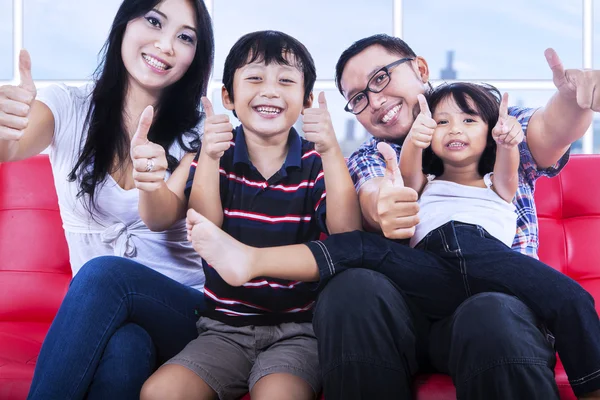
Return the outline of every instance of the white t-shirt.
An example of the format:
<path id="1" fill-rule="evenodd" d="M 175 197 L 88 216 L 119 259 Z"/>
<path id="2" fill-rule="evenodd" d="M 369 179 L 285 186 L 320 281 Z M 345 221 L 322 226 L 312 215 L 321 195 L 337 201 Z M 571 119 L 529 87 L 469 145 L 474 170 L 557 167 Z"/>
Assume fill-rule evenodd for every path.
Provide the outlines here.
<path id="1" fill-rule="evenodd" d="M 419 201 L 420 210 L 418 214 L 420 222 L 416 227 L 415 233 L 410 241 L 410 246 L 414 247 L 430 232 L 452 220 L 481 226 L 491 235 L 511 247 L 515 236 L 517 218 L 515 204 L 504 201 L 492 188 L 491 174 L 487 174 L 484 178 L 487 187 L 483 188 L 464 185 L 448 181 L 434 180 L 432 175 L 428 177 L 428 182 L 422 192 Z"/>
<path id="2" fill-rule="evenodd" d="M 82 265 L 92 258 L 104 255 L 114 255 L 129 258 L 161 273 L 185 285 L 202 290 L 205 280 L 200 256 L 195 252 L 186 238 L 185 221 L 181 220 L 168 230 L 163 232 L 153 232 L 148 229 L 139 216 L 138 207 L 139 189 L 123 190 L 109 174 L 102 188 L 97 189 L 96 197 L 98 210 L 92 216 L 86 208 L 87 196 L 77 198 L 79 186 L 77 181 L 71 182 L 67 178 L 75 164 L 85 143 L 88 131 L 84 128 L 93 86 L 71 87 L 64 85 L 52 85 L 39 91 L 37 99 L 47 105 L 53 113 L 55 121 L 55 129 L 49 155 L 57 192 L 59 206 L 70 254 L 70 261 L 74 276 L 78 272 Z M 183 158 L 184 152 L 175 141 L 169 152 L 178 159 Z"/>

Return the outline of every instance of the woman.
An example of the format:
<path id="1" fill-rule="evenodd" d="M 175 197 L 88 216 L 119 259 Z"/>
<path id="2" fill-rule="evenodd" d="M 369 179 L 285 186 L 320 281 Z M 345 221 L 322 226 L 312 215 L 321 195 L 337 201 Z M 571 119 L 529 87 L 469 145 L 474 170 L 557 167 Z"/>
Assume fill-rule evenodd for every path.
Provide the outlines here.
<path id="1" fill-rule="evenodd" d="M 125 0 L 118 11 L 105 46 L 104 59 L 98 69 L 94 83 L 83 87 L 52 86 L 38 95 L 32 79 L 29 55 L 23 51 L 20 58 L 21 85 L 0 87 L 0 162 L 19 160 L 32 156 L 49 146 L 51 162 L 74 275 L 70 288 L 42 346 L 29 397 L 33 399 L 136 398 L 144 381 L 159 363 L 175 354 L 196 336 L 195 310 L 203 304 L 202 288 L 204 279 L 199 258 L 186 242 L 183 220 L 165 232 L 153 233 L 141 222 L 138 211 L 138 198 L 154 186 L 186 179 L 188 169 L 199 142 L 200 98 L 205 94 L 213 60 L 214 44 L 210 18 L 202 0 Z M 156 111 L 151 127 L 146 122 L 147 140 L 132 139 L 142 110 L 150 104 Z"/>

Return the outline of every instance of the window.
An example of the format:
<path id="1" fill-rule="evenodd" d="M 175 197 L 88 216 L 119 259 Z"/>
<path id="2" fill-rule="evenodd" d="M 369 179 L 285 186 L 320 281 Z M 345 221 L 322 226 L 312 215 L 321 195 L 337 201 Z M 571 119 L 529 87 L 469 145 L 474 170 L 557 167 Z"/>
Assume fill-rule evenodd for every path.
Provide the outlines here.
<path id="1" fill-rule="evenodd" d="M 0 21 L 0 80 L 11 80 L 13 77 L 13 70 L 14 62 L 13 58 L 14 54 L 13 45 L 13 5 L 12 0 L 0 0 Z"/>

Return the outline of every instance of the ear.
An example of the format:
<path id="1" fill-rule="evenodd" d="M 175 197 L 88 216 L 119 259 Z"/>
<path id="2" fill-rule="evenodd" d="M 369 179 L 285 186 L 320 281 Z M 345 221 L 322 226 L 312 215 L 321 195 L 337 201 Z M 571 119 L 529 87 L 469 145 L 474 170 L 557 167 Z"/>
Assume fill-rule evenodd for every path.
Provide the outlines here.
<path id="1" fill-rule="evenodd" d="M 234 110 L 234 104 L 225 86 L 222 86 L 221 92 L 223 105 L 227 110 L 232 111 Z"/>
<path id="2" fill-rule="evenodd" d="M 311 108 L 313 103 L 314 97 L 313 92 L 311 92 L 307 100 L 304 104 L 303 110 L 302 110 L 301 114 L 304 115 L 304 110 L 307 108 Z"/>
<path id="3" fill-rule="evenodd" d="M 415 60 L 416 61 L 418 74 L 422 82 L 425 84 L 429 82 L 429 70 L 428 65 L 426 61 L 423 57 L 419 56 L 417 56 Z"/>

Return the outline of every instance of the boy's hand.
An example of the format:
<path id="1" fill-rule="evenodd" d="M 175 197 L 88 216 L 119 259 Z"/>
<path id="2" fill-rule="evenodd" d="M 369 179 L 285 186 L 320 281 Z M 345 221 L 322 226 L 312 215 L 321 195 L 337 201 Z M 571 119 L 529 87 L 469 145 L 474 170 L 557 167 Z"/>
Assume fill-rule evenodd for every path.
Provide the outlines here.
<path id="1" fill-rule="evenodd" d="M 433 118 L 425 97 L 421 93 L 417 96 L 420 107 L 420 112 L 413 124 L 408 136 L 413 144 L 418 148 L 425 149 L 430 146 L 437 124 Z"/>
<path id="2" fill-rule="evenodd" d="M 233 137 L 233 127 L 229 120 L 229 118 L 226 114 L 215 115 L 211 102 L 207 97 L 202 97 L 201 101 L 206 115 L 206 119 L 204 125 L 204 133 L 202 139 L 202 144 L 201 153 L 205 154 L 210 158 L 214 160 L 219 160 L 224 154 L 224 152 L 230 148 Z"/>
<path id="3" fill-rule="evenodd" d="M 339 148 L 339 146 L 332 123 L 329 111 L 328 110 L 324 92 L 320 92 L 318 98 L 319 108 L 308 108 L 304 110 L 303 123 L 303 132 L 304 130 L 306 140 L 314 143 L 316 151 L 323 155 L 332 149 Z"/>
<path id="4" fill-rule="evenodd" d="M 575 100 L 580 108 L 585 109 L 590 109 L 600 113 L 600 70 L 569 69 L 565 70 L 559 57 L 553 48 L 548 48 L 544 53 L 548 64 L 553 73 L 553 81 L 560 94 Z"/>
<path id="5" fill-rule="evenodd" d="M 21 50 L 19 58 L 19 69 L 21 80 L 20 84 L 16 86 L 5 85 L 0 87 L 0 140 L 5 140 L 18 141 L 22 136 L 29 122 L 28 118 L 31 106 L 37 94 L 36 88 L 31 73 L 31 60 L 29 54 L 26 50 Z"/>
<path id="6" fill-rule="evenodd" d="M 515 117 L 508 115 L 508 94 L 504 92 L 499 109 L 499 117 L 496 125 L 492 130 L 492 136 L 498 145 L 509 149 L 515 147 L 524 140 L 524 133 L 521 125 Z"/>
<path id="7" fill-rule="evenodd" d="M 386 168 L 385 175 L 380 185 L 377 200 L 377 219 L 384 236 L 390 239 L 405 239 L 414 236 L 415 228 L 419 221 L 417 216 L 419 209 L 417 202 L 418 196 L 417 192 L 409 187 L 405 187 L 403 181 L 398 165 L 397 155 L 393 148 L 385 142 L 381 142 L 376 146 L 386 161 Z"/>
<path id="8" fill-rule="evenodd" d="M 133 177 L 136 188 L 143 191 L 152 192 L 158 189 L 163 184 L 168 165 L 165 153 L 163 147 L 148 140 L 148 134 L 153 118 L 153 106 L 147 106 L 141 114 L 137 130 L 131 140 L 130 146 L 130 154 L 133 165 Z"/>

